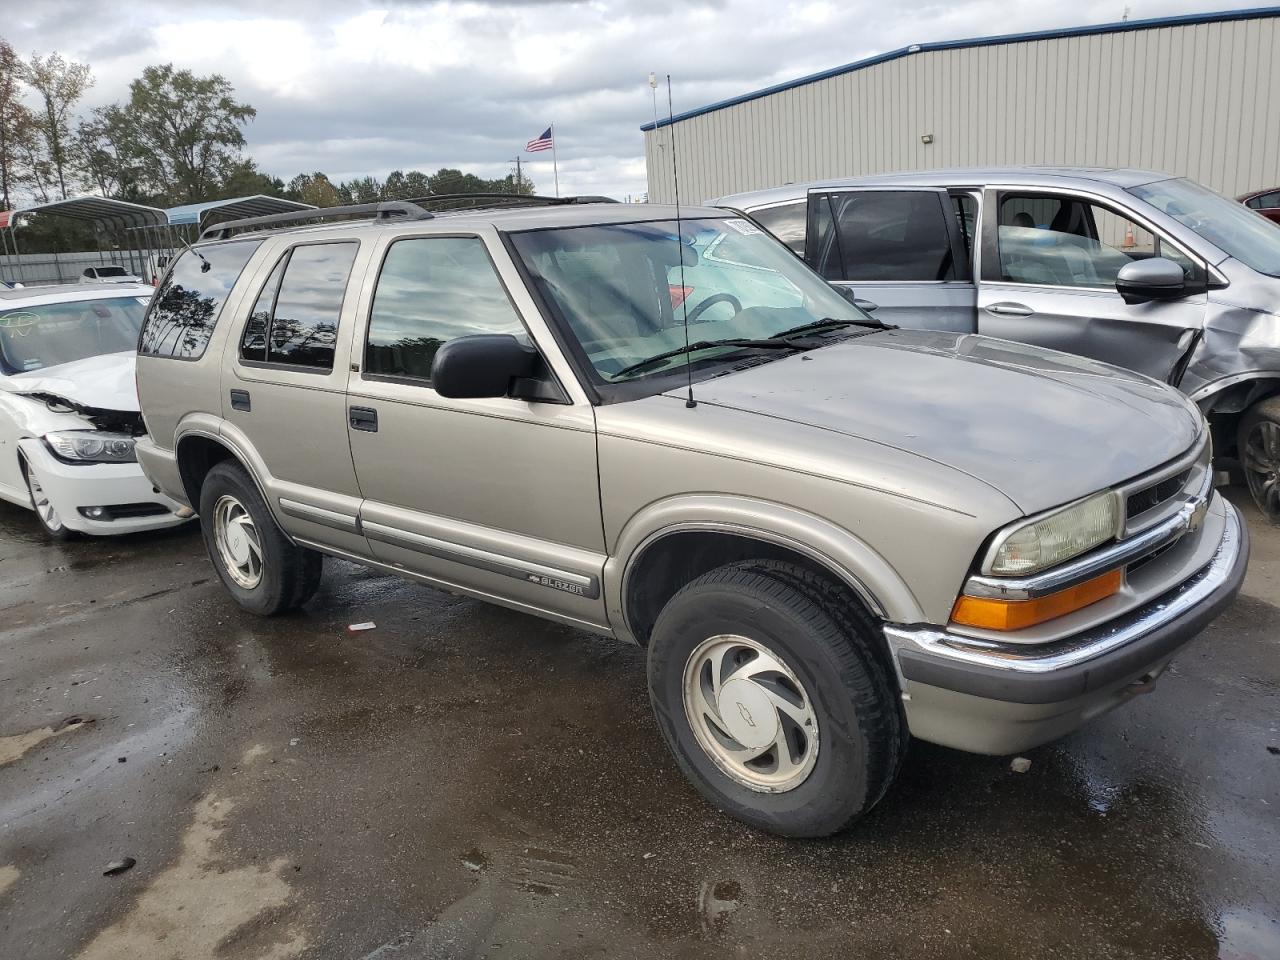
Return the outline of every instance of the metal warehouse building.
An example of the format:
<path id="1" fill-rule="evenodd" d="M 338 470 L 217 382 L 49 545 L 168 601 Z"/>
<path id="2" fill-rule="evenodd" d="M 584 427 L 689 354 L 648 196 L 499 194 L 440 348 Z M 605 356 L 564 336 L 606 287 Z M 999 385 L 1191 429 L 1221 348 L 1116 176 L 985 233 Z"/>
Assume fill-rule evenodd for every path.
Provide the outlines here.
<path id="1" fill-rule="evenodd" d="M 674 199 L 670 143 L 674 131 L 682 201 L 689 202 L 791 182 L 894 171 L 978 165 L 1049 164 L 1134 166 L 1185 175 L 1230 196 L 1280 183 L 1280 6 L 1118 23 L 1035 33 L 915 45 L 693 110 L 644 126 L 649 199 L 665 203 Z"/>

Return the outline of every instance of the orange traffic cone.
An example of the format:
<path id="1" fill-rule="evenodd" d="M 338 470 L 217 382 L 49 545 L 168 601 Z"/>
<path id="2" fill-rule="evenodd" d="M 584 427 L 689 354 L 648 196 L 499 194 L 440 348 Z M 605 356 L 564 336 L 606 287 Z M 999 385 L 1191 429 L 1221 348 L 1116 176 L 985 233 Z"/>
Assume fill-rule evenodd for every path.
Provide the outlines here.
<path id="1" fill-rule="evenodd" d="M 1124 238 L 1122 245 L 1123 249 L 1131 249 L 1136 246 L 1136 243 L 1132 225 L 1127 225 Z"/>

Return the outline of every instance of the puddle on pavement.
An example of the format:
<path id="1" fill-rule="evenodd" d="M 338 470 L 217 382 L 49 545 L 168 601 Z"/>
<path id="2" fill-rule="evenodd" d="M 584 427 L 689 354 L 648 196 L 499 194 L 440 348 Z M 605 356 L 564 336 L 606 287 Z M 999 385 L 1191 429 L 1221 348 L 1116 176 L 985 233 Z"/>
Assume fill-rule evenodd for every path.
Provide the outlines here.
<path id="1" fill-rule="evenodd" d="M 196 802 L 193 821 L 183 836 L 177 861 L 155 873 L 123 918 L 97 935 L 78 956 L 78 960 L 113 960 L 128 956 L 153 956 L 162 943 L 164 955 L 191 960 L 218 960 L 230 956 L 250 956 L 258 960 L 285 960 L 298 956 L 308 945 L 308 938 L 299 925 L 281 919 L 294 894 L 283 875 L 289 864 L 283 857 L 264 864 L 237 865 L 226 861 L 218 844 L 229 825 L 229 817 L 237 805 L 233 799 L 208 794 Z M 127 876 L 147 873 L 147 864 L 141 862 Z M 244 766 L 262 753 L 251 751 L 241 759 Z"/>
<path id="2" fill-rule="evenodd" d="M 36 746 L 53 738 L 80 728 L 90 721 L 78 717 L 70 718 L 55 726 L 48 726 L 21 734 L 0 738 L 0 766 L 16 761 Z"/>
<path id="3" fill-rule="evenodd" d="M 1280 956 L 1280 931 L 1275 920 L 1247 908 L 1226 912 L 1220 919 L 1218 960 L 1272 960 Z"/>
<path id="4" fill-rule="evenodd" d="M 730 917 L 739 907 L 742 895 L 741 885 L 735 880 L 723 880 L 718 882 L 703 881 L 699 896 L 699 909 L 703 933 L 713 934 L 721 932 L 727 924 Z"/>

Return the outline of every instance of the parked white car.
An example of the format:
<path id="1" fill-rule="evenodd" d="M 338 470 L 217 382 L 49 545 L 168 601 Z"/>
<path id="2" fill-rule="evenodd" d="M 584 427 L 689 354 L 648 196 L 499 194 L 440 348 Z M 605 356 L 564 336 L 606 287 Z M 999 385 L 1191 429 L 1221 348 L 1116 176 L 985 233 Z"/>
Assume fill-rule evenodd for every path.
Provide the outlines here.
<path id="1" fill-rule="evenodd" d="M 124 267 L 116 265 L 91 266 L 84 270 L 78 281 L 83 284 L 97 283 L 130 284 L 140 284 L 144 282 L 139 276 L 129 273 Z"/>
<path id="2" fill-rule="evenodd" d="M 0 498 L 34 510 L 49 537 L 62 540 L 76 533 L 113 534 L 151 530 L 178 524 L 191 516 L 190 510 L 157 492 L 141 472 L 134 455 L 134 440 L 144 433 L 135 384 L 136 343 L 152 287 L 103 283 L 0 290 Z"/>

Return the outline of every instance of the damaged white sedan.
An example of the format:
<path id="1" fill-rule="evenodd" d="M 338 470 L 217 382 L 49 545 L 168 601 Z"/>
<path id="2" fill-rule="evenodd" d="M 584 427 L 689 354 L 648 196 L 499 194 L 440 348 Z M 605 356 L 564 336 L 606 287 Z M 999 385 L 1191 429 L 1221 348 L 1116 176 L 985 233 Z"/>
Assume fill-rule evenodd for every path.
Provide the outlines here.
<path id="1" fill-rule="evenodd" d="M 152 530 L 180 523 L 192 516 L 190 510 L 157 492 L 141 472 L 134 454 L 134 440 L 145 432 L 134 382 L 137 337 L 152 290 L 149 286 L 117 284 L 70 285 L 0 290 L 0 498 L 34 510 L 46 535 L 63 540 L 77 533 L 101 535 Z"/>

